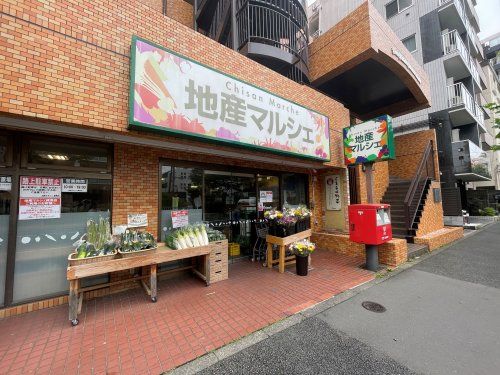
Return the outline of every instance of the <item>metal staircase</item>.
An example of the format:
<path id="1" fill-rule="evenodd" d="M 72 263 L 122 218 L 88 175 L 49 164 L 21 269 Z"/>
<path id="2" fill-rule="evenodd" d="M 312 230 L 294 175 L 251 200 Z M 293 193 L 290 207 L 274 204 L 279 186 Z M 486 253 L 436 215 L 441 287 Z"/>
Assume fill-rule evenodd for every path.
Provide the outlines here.
<path id="1" fill-rule="evenodd" d="M 398 238 L 403 238 L 412 243 L 417 231 L 430 190 L 431 183 L 435 178 L 433 147 L 432 141 L 430 141 L 427 146 L 423 154 L 414 176 L 411 180 L 407 180 L 395 177 L 390 177 L 390 183 L 381 201 L 391 205 L 391 213 L 393 237 Z"/>

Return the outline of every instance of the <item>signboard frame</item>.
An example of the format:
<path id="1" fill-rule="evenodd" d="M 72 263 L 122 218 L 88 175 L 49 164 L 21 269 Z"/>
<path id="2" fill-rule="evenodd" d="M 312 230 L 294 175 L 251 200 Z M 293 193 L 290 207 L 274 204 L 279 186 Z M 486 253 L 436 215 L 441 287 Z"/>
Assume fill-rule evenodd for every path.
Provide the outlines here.
<path id="1" fill-rule="evenodd" d="M 130 86 L 129 91 L 129 128 L 136 130 L 147 130 L 159 133 L 172 135 L 190 139 L 200 140 L 210 143 L 215 143 L 224 144 L 257 151 L 271 152 L 271 153 L 324 162 L 330 162 L 332 149 L 330 139 L 330 130 L 329 117 L 325 114 L 299 104 L 274 93 L 211 67 L 155 43 L 134 35 L 132 36 L 131 51 Z M 149 124 L 135 120 L 134 114 L 135 90 L 136 80 L 135 80 L 137 60 L 137 42 L 143 42 L 168 53 L 227 77 L 238 82 L 253 88 L 264 92 L 277 98 L 313 113 L 325 117 L 328 149 L 323 151 L 328 157 L 306 155 L 300 152 L 295 152 L 277 149 L 270 146 L 265 146 L 239 142 L 232 140 L 199 134 L 192 132 Z"/>
<path id="2" fill-rule="evenodd" d="M 327 211 L 342 211 L 342 179 L 340 175 L 336 174 L 331 174 L 324 177 L 325 187 L 325 205 Z M 338 190 L 338 204 L 330 205 L 330 201 L 329 196 L 331 194 L 335 195 L 335 192 L 329 192 L 330 186 L 329 188 L 328 179 L 332 178 L 334 181 L 331 188 L 332 190 L 336 183 Z"/>
<path id="3" fill-rule="evenodd" d="M 343 128 L 343 138 L 344 160 L 346 165 L 368 164 L 395 159 L 395 147 L 394 134 L 392 126 L 392 118 L 388 115 L 382 115 L 359 124 Z M 353 145 L 349 141 L 350 134 L 348 133 L 354 129 L 361 129 L 361 127 L 367 127 L 371 125 L 371 123 L 380 124 L 377 130 L 377 133 L 382 133 L 380 145 L 381 147 L 374 149 L 375 153 L 365 156 L 367 157 L 359 156 L 355 158 L 352 157 L 353 150 L 352 149 Z M 369 133 L 368 131 L 364 133 Z"/>

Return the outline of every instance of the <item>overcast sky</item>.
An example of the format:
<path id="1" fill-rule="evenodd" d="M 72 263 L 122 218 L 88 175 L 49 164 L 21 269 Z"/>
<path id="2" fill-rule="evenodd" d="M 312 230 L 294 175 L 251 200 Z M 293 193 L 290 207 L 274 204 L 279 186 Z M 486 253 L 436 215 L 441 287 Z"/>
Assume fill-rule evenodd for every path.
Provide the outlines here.
<path id="1" fill-rule="evenodd" d="M 477 0 L 476 10 L 478 14 L 480 23 L 480 27 L 481 31 L 479 35 L 479 39 L 483 39 L 492 35 L 500 31 L 500 0 Z"/>
<path id="2" fill-rule="evenodd" d="M 476 10 L 478 14 L 480 21 L 480 27 L 481 31 L 478 38 L 482 39 L 488 37 L 500 31 L 500 0 L 477 0 Z M 307 0 L 309 5 L 315 1 L 313 0 Z M 427 0 L 415 0 L 418 1 L 429 1 Z"/>

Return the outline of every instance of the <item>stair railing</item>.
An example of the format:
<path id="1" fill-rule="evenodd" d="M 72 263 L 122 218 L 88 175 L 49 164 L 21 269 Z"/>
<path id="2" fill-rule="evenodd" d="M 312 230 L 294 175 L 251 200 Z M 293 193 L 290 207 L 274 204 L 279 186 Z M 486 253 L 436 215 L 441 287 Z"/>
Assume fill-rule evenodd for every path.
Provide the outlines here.
<path id="1" fill-rule="evenodd" d="M 425 149 L 417 169 L 408 189 L 404 202 L 404 207 L 406 219 L 406 226 L 408 231 L 412 229 L 419 205 L 423 195 L 425 186 L 428 180 L 435 179 L 434 150 L 433 152 L 433 141 L 430 139 Z"/>

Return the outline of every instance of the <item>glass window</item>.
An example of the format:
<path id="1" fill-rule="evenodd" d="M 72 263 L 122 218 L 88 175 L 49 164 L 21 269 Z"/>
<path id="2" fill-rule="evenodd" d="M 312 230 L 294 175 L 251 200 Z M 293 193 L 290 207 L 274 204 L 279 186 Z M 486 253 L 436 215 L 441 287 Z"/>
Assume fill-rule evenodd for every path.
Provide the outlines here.
<path id="1" fill-rule="evenodd" d="M 163 165 L 161 169 L 161 241 L 164 241 L 167 234 L 173 231 L 171 217 L 172 210 L 188 210 L 188 216 L 190 224 L 201 222 L 203 218 L 202 213 L 202 198 L 203 170 L 199 168 L 188 168 Z"/>
<path id="2" fill-rule="evenodd" d="M 39 139 L 27 139 L 27 155 L 26 166 L 41 167 L 45 166 L 56 167 L 62 167 L 68 169 L 78 168 L 80 170 L 109 171 L 110 159 L 109 155 L 110 149 L 107 145 L 95 144 L 81 144 Z"/>
<path id="3" fill-rule="evenodd" d="M 9 176 L 0 176 L 0 306 L 3 306 L 4 302 L 4 298 L 6 275 L 6 269 L 7 251 L 9 228 L 10 207 L 11 203 L 10 189 L 9 188 L 5 177 L 11 177 Z M 2 177 L 4 182 L 2 184 Z"/>
<path id="4" fill-rule="evenodd" d="M 398 7 L 397 0 L 395 0 L 385 5 L 386 13 L 386 17 L 387 19 L 397 14 L 398 12 Z"/>
<path id="5" fill-rule="evenodd" d="M 403 45 L 408 49 L 408 51 L 413 53 L 413 52 L 417 51 L 415 34 L 411 36 L 407 38 L 406 38 L 402 41 Z"/>
<path id="6" fill-rule="evenodd" d="M 6 136 L 0 135 L 0 166 L 11 166 L 12 164 L 12 142 L 11 138 Z"/>
<path id="7" fill-rule="evenodd" d="M 283 206 L 296 206 L 300 204 L 308 205 L 308 199 L 307 195 L 308 189 L 308 176 L 300 174 L 283 174 Z"/>
<path id="8" fill-rule="evenodd" d="M 89 219 L 97 220 L 101 217 L 110 218 L 112 181 L 108 179 L 88 179 L 88 185 L 87 192 L 71 193 L 62 193 L 61 210 L 61 217 L 56 219 L 30 220 L 19 220 L 17 226 L 16 253 L 13 302 L 16 303 L 45 296 L 67 293 L 68 285 L 66 278 L 67 257 L 73 248 L 73 243 L 79 239 L 86 231 L 86 224 Z M 107 276 L 97 278 L 85 279 L 83 286 L 107 281 Z"/>
<path id="9" fill-rule="evenodd" d="M 394 0 L 385 5 L 386 13 L 386 17 L 387 19 L 401 12 L 412 5 L 413 5 L 413 0 Z"/>

